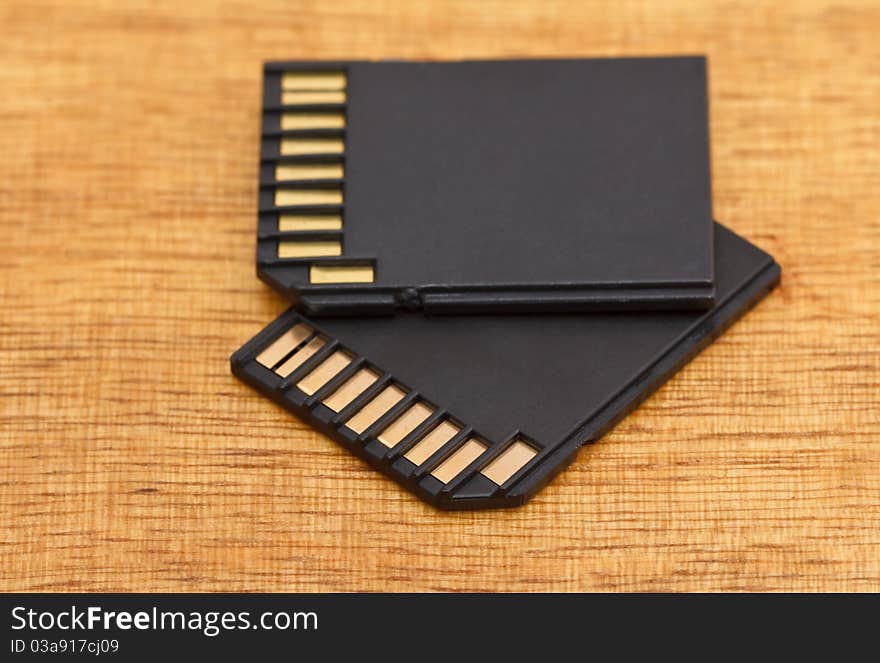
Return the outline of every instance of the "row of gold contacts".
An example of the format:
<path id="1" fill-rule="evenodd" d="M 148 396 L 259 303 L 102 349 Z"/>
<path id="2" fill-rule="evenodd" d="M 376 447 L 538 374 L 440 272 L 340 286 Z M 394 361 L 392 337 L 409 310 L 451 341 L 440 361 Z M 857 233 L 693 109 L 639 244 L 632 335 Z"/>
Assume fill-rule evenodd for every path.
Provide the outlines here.
<path id="1" fill-rule="evenodd" d="M 347 73 L 342 70 L 322 70 L 307 69 L 280 73 L 280 97 L 283 106 L 279 109 L 264 109 L 263 124 L 264 146 L 266 137 L 270 137 L 277 142 L 268 156 L 279 158 L 304 158 L 304 164 L 277 164 L 275 175 L 277 181 L 296 179 L 341 179 L 344 175 L 341 169 L 341 162 L 345 152 L 344 134 L 346 127 Z M 320 103 L 338 103 L 337 107 L 315 108 Z M 308 163 L 308 158 L 320 157 L 324 162 Z"/>
<path id="2" fill-rule="evenodd" d="M 345 71 L 305 69 L 281 72 L 279 85 L 283 110 L 264 113 L 264 149 L 261 182 L 270 174 L 272 184 L 260 190 L 260 212 L 273 214 L 277 220 L 274 258 L 280 261 L 308 261 L 310 284 L 372 283 L 376 275 L 372 263 L 342 263 L 310 262 L 315 259 L 342 257 L 343 251 L 344 203 L 345 103 L 347 99 L 347 75 Z M 266 133 L 269 141 L 277 141 L 277 154 L 272 147 L 266 152 Z M 344 104 L 338 108 L 315 109 L 319 104 Z"/>
<path id="3" fill-rule="evenodd" d="M 373 259 L 369 258 L 360 259 L 343 256 L 342 247 L 342 238 L 329 236 L 323 233 L 295 233 L 284 235 L 277 239 L 259 240 L 267 245 L 273 254 L 270 258 L 261 260 L 261 264 L 290 265 L 303 265 L 307 267 L 309 285 L 374 284 L 376 271 Z"/>
<path id="4" fill-rule="evenodd" d="M 374 284 L 376 276 L 375 258 L 369 256 L 355 257 L 343 255 L 342 238 L 341 233 L 318 231 L 289 232 L 283 233 L 258 231 L 257 262 L 262 269 L 270 268 L 302 269 L 303 279 L 307 278 L 310 285 L 319 286 L 332 286 L 342 284 Z M 277 217 L 271 216 L 265 217 L 261 215 L 260 226 L 275 225 Z"/>
<path id="5" fill-rule="evenodd" d="M 341 131 L 345 129 L 345 109 L 348 99 L 348 75 L 344 66 L 315 67 L 313 63 L 287 66 L 280 70 L 270 63 L 267 67 L 264 78 L 264 121 L 263 134 L 269 134 L 286 131 L 323 132 Z"/>
<path id="6" fill-rule="evenodd" d="M 287 392 L 296 391 L 302 405 L 314 415 L 319 409 L 328 414 L 327 422 L 344 437 L 379 449 L 380 460 L 390 463 L 404 458 L 414 478 L 429 476 L 446 490 L 451 489 L 477 472 L 500 488 L 522 476 L 540 451 L 536 444 L 520 435 L 499 444 L 492 444 L 444 410 L 402 384 L 390 375 L 301 320 L 296 321 L 259 351 L 255 358 L 256 363 L 272 373 L 277 381 L 276 388 Z"/>
<path id="7" fill-rule="evenodd" d="M 371 257 L 356 257 L 344 255 L 343 243 L 344 237 L 340 231 L 300 231 L 262 234 L 258 235 L 258 263 L 263 266 L 272 266 L 305 267 L 308 271 L 308 282 L 313 285 L 362 284 L 374 284 L 376 274 L 375 259 Z M 268 222 L 272 223 L 274 219 L 270 215 Z M 267 220 L 261 219 L 261 225 Z"/>
<path id="8" fill-rule="evenodd" d="M 341 69 L 318 69 L 314 68 L 304 69 L 297 68 L 280 73 L 280 102 L 282 106 L 309 106 L 331 104 L 345 104 L 347 100 L 347 73 Z"/>
<path id="9" fill-rule="evenodd" d="M 304 100 L 301 106 L 289 105 L 283 110 L 264 113 L 263 135 L 276 143 L 277 153 L 271 149 L 263 155 L 263 160 L 271 171 L 272 183 L 281 185 L 273 190 L 270 204 L 276 207 L 342 206 L 344 202 L 344 166 L 346 117 L 344 107 L 326 110 L 316 110 L 310 105 L 323 94 L 340 94 L 343 102 L 347 86 L 347 74 L 343 71 L 308 70 L 286 71 L 281 74 L 280 82 L 282 98 L 287 94 L 286 103 L 295 105 L 298 99 Z M 266 173 L 261 171 L 261 182 Z M 330 229 L 313 227 L 309 229 Z"/>
<path id="10" fill-rule="evenodd" d="M 275 222 L 274 231 L 267 236 L 276 238 L 276 257 L 281 260 L 334 257 L 343 256 L 344 202 L 344 187 L 342 183 L 308 182 L 290 182 L 281 186 L 260 188 L 260 215 L 270 214 Z"/>

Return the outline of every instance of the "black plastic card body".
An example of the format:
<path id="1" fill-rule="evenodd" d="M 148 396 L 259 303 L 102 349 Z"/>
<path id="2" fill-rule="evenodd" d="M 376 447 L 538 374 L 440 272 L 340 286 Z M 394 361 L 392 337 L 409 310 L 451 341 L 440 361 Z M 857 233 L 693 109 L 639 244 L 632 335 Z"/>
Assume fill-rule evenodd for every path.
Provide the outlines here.
<path id="1" fill-rule="evenodd" d="M 436 62 L 284 62 L 265 65 L 261 153 L 257 263 L 259 276 L 312 316 L 391 314 L 401 309 L 460 314 L 633 310 L 707 310 L 714 301 L 714 278 L 706 65 L 704 57 Z"/>
<path id="2" fill-rule="evenodd" d="M 444 509 L 472 509 L 516 506 L 525 502 L 571 461 L 580 446 L 601 436 L 778 284 L 780 269 L 769 255 L 720 226 L 715 226 L 718 302 L 711 311 L 432 317 L 411 314 L 386 317 L 308 319 L 291 309 L 233 355 L 232 370 L 239 378 L 328 435 L 431 504 Z"/>

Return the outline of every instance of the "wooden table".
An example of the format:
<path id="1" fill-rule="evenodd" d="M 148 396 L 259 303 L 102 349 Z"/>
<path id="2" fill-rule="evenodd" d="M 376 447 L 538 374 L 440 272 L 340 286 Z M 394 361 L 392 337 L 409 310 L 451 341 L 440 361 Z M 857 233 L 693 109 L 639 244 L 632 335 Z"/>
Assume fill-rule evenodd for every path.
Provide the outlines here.
<path id="1" fill-rule="evenodd" d="M 578 2 L 396 2 L 234 3 L 77 3 L 57 2 L 4 2 L 0 14 L 0 191 L 2 319 L 0 326 L 0 588 L 8 590 L 303 590 L 880 590 L 880 39 L 878 2 Z M 227 357 L 286 306 L 254 276 L 254 246 L 261 61 L 288 58 L 437 58 L 707 53 L 710 58 L 714 204 L 717 218 L 775 255 L 783 267 L 783 286 L 574 464 L 526 508 L 502 512 L 436 512 L 232 378 Z"/>

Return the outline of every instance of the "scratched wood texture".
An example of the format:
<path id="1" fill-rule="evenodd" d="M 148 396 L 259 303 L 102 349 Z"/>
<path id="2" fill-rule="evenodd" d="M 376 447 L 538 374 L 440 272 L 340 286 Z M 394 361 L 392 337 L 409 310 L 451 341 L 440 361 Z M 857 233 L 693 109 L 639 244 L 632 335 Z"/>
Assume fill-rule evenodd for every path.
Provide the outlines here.
<path id="1" fill-rule="evenodd" d="M 3 274 L 0 325 L 0 588 L 7 590 L 279 591 L 366 590 L 880 590 L 880 39 L 878 2 L 537 2 L 93 3 L 4 1 L 0 10 L 0 264 Z M 710 56 L 713 178 L 716 217 L 775 255 L 784 268 L 784 285 L 599 443 L 582 451 L 573 465 L 527 507 L 514 511 L 445 514 L 433 510 L 232 378 L 227 357 L 286 306 L 254 277 L 254 244 L 261 61 L 285 58 L 434 58 L 669 54 L 706 53 Z"/>

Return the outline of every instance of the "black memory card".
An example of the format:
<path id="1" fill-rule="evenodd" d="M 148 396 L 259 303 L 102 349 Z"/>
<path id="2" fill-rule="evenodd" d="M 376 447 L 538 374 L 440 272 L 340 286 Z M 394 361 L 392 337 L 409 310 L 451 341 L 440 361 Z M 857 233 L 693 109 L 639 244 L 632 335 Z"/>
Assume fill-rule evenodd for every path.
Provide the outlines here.
<path id="1" fill-rule="evenodd" d="M 449 510 L 515 506 L 523 503 L 573 459 L 579 447 L 600 437 L 779 283 L 780 269 L 770 256 L 716 223 L 714 235 L 718 301 L 710 311 L 615 312 L 586 314 L 429 316 L 408 314 L 386 317 L 308 319 L 291 308 L 232 356 L 232 370 L 239 378 L 340 443 L 430 503 Z"/>
<path id="2" fill-rule="evenodd" d="M 435 62 L 285 62 L 265 65 L 259 203 L 258 274 L 310 315 L 384 315 L 400 309 L 440 313 L 496 313 L 711 308 L 714 291 L 706 68 L 704 57 Z"/>

